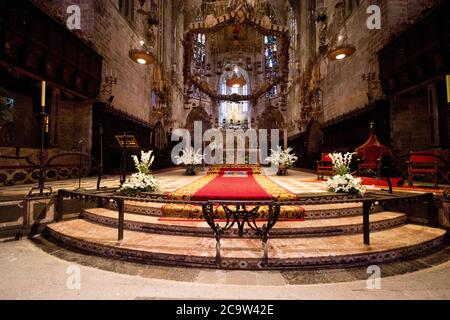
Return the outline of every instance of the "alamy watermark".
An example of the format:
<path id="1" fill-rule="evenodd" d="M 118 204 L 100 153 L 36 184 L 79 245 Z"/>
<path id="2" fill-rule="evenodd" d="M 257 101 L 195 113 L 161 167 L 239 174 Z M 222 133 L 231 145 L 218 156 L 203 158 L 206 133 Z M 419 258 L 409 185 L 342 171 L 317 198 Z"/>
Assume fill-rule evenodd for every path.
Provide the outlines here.
<path id="1" fill-rule="evenodd" d="M 79 6 L 77 5 L 70 5 L 69 7 L 68 5 L 66 12 L 69 16 L 66 21 L 66 25 L 68 29 L 73 30 L 80 30 L 81 28 L 81 10 Z"/>
<path id="2" fill-rule="evenodd" d="M 381 28 L 382 23 L 381 18 L 381 8 L 377 5 L 369 5 L 366 12 L 370 15 L 367 20 L 366 24 L 368 29 L 371 30 L 380 30 Z"/>
<path id="3" fill-rule="evenodd" d="M 380 290 L 381 288 L 381 269 L 380 267 L 376 265 L 372 265 L 367 268 L 367 274 L 369 274 L 369 278 L 367 280 L 366 285 L 367 289 L 372 290 Z"/>
<path id="4" fill-rule="evenodd" d="M 271 148 L 274 149 L 280 144 L 280 129 L 274 129 L 270 130 L 264 129 L 257 130 L 253 129 L 245 130 L 241 129 L 235 130 L 229 129 L 223 130 L 215 128 L 203 131 L 203 126 L 201 121 L 196 121 L 194 124 L 193 138 L 190 131 L 186 129 L 175 129 L 172 133 L 171 142 L 180 142 L 172 149 L 171 156 L 173 163 L 176 163 L 176 157 L 179 156 L 182 150 L 192 147 L 196 150 L 203 151 L 204 161 L 206 165 L 223 164 L 268 164 L 266 159 L 269 155 L 269 143 Z"/>
<path id="5" fill-rule="evenodd" d="M 81 271 L 80 266 L 76 265 L 70 265 L 69 267 L 68 265 L 66 272 L 69 276 L 67 278 L 66 283 L 66 287 L 70 290 L 80 290 L 81 288 Z"/>

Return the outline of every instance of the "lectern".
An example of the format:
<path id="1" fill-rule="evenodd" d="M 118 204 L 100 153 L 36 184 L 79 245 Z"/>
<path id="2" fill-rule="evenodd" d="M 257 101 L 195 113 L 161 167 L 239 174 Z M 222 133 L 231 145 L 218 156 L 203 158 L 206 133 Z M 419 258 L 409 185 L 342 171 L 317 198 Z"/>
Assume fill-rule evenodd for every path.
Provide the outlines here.
<path id="1" fill-rule="evenodd" d="M 122 135 L 116 135 L 115 137 L 117 141 L 122 149 L 121 173 L 121 179 L 120 181 L 122 185 L 125 182 L 126 178 L 126 165 L 127 153 L 127 149 L 138 148 L 139 148 L 137 141 L 133 135 L 128 135 L 125 133 Z"/>

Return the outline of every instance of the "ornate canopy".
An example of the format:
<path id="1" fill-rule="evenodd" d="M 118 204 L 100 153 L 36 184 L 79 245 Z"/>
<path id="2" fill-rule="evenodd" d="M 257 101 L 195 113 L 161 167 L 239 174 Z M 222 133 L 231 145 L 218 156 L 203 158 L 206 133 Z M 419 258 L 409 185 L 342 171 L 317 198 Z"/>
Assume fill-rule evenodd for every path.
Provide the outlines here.
<path id="1" fill-rule="evenodd" d="M 290 41 L 288 29 L 283 26 L 273 24 L 268 16 L 261 18 L 254 16 L 252 6 L 246 1 L 238 1 L 232 4 L 230 13 L 225 14 L 219 17 L 208 15 L 203 21 L 191 23 L 185 34 L 184 41 L 185 56 L 184 73 L 185 80 L 188 85 L 194 85 L 202 92 L 210 97 L 214 103 L 220 100 L 231 101 L 249 101 L 256 103 L 258 99 L 276 85 L 287 86 L 289 57 L 289 51 Z M 207 82 L 192 73 L 191 68 L 194 57 L 194 34 L 213 34 L 229 26 L 235 26 L 238 25 L 253 28 L 263 35 L 268 36 L 277 36 L 280 45 L 279 66 L 280 66 L 278 74 L 254 90 L 252 94 L 247 96 L 233 95 L 228 96 L 220 95 L 217 90 L 210 87 Z"/>

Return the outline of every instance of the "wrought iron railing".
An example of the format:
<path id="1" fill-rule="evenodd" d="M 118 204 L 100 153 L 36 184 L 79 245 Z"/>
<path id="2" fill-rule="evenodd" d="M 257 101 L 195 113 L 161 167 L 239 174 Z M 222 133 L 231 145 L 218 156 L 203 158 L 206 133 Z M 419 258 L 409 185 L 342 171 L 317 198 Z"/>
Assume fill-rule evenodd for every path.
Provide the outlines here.
<path id="1" fill-rule="evenodd" d="M 83 163 L 82 159 L 90 161 L 91 167 L 98 171 L 97 184 L 97 189 L 100 189 L 100 187 L 102 176 L 102 164 L 94 157 L 92 155 L 78 152 L 60 153 L 48 159 L 45 157 L 46 151 L 44 150 L 39 156 L 39 161 L 37 162 L 32 160 L 33 155 L 22 156 L 18 154 L 14 156 L 0 155 L 0 159 L 15 160 L 24 160 L 29 165 L 33 167 L 33 170 L 39 170 L 38 179 L 38 186 L 32 188 L 27 195 L 27 197 L 35 196 L 37 191 L 37 196 L 51 196 L 53 191 L 51 187 L 46 185 L 47 176 L 46 174 L 49 168 L 51 168 L 53 162 L 58 159 L 64 157 L 78 157 L 79 159 L 78 171 L 79 187 L 81 182 Z"/>
<path id="2" fill-rule="evenodd" d="M 125 215 L 125 201 L 148 203 L 194 205 L 202 208 L 203 217 L 213 233 L 216 240 L 216 262 L 220 266 L 221 258 L 221 238 L 224 233 L 235 226 L 237 226 L 239 236 L 243 237 L 246 232 L 245 228 L 250 228 L 251 231 L 261 239 L 263 246 L 263 264 L 267 265 L 269 256 L 268 253 L 268 243 L 270 232 L 276 224 L 280 216 L 281 209 L 286 206 L 299 206 L 317 204 L 356 203 L 362 203 L 363 207 L 363 241 L 365 245 L 370 245 L 370 215 L 372 208 L 379 200 L 371 197 L 361 198 L 355 195 L 344 195 L 332 196 L 334 195 L 301 197 L 295 201 L 228 201 L 220 200 L 198 201 L 176 200 L 170 199 L 167 195 L 149 194 L 142 194 L 135 197 L 125 197 L 114 194 L 94 193 L 64 190 L 59 190 L 57 202 L 57 220 L 62 220 L 63 204 L 65 198 L 73 199 L 91 203 L 95 203 L 100 207 L 104 207 L 109 204 L 114 203 L 113 207 L 116 207 L 118 211 L 118 241 L 122 241 L 124 237 Z M 215 210 L 218 207 L 222 207 L 225 213 L 225 225 L 221 225 L 216 221 Z M 268 214 L 266 219 L 262 220 L 259 219 L 259 213 L 261 208 L 268 208 Z"/>

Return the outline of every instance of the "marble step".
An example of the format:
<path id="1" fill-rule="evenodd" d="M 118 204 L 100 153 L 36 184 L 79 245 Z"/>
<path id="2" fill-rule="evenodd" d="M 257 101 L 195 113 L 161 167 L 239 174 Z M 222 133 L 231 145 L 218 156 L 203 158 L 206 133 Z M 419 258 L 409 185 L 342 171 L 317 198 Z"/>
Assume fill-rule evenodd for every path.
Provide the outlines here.
<path id="1" fill-rule="evenodd" d="M 307 237 L 362 233 L 363 229 L 362 215 L 358 216 L 329 219 L 321 219 L 300 221 L 296 220 L 279 220 L 270 233 L 270 237 Z M 204 220 L 192 220 L 147 216 L 125 213 L 125 229 L 151 233 L 213 237 L 213 232 Z M 393 212 L 380 212 L 371 215 L 370 220 L 371 232 L 392 228 L 404 224 L 407 218 L 405 214 Z M 100 208 L 93 209 L 85 209 L 81 215 L 82 218 L 97 223 L 117 228 L 118 224 L 118 212 L 112 210 Z M 233 228 L 227 231 L 224 237 L 238 237 L 238 232 L 237 228 Z M 247 237 L 257 237 L 251 228 L 246 227 Z M 226 222 L 218 220 L 220 225 L 224 226 Z M 263 221 L 257 224 L 261 225 L 267 222 Z"/>
<path id="2" fill-rule="evenodd" d="M 358 216 L 362 214 L 362 203 L 342 203 L 344 204 L 335 203 L 332 204 L 306 205 L 302 206 L 305 210 L 305 218 L 308 220 L 330 218 L 336 218 L 354 216 Z M 130 213 L 151 216 L 163 216 L 161 209 L 164 204 L 160 203 L 149 203 L 133 201 L 127 201 L 125 204 L 125 210 Z M 113 207 L 108 207 L 111 209 L 116 209 Z"/>
<path id="3" fill-rule="evenodd" d="M 68 221 L 52 224 L 47 227 L 48 235 L 57 242 L 90 254 L 97 254 L 106 257 L 144 263 L 181 266 L 233 269 L 250 269 L 254 270 L 267 269 L 280 269 L 329 267 L 363 265 L 371 265 L 417 254 L 439 245 L 443 242 L 446 230 L 408 224 L 371 234 L 371 246 L 364 245 L 360 234 L 321 237 L 281 239 L 277 238 L 270 239 L 268 245 L 268 265 L 262 263 L 263 251 L 260 239 L 232 238 L 221 239 L 221 260 L 216 262 L 216 242 L 214 238 L 157 234 L 126 230 L 122 241 L 117 241 L 117 228 L 103 225 L 80 219 Z"/>

